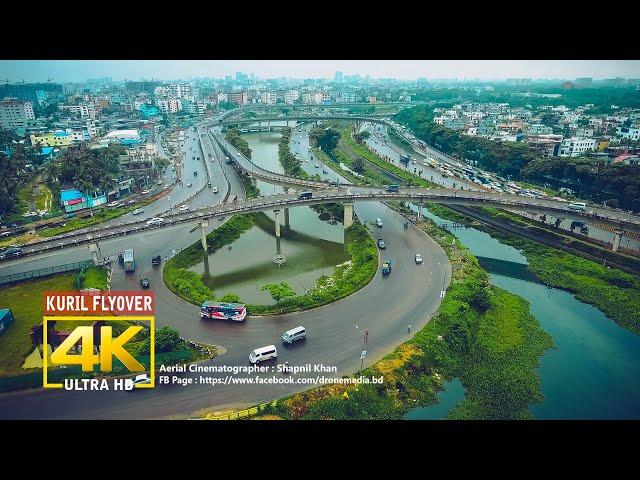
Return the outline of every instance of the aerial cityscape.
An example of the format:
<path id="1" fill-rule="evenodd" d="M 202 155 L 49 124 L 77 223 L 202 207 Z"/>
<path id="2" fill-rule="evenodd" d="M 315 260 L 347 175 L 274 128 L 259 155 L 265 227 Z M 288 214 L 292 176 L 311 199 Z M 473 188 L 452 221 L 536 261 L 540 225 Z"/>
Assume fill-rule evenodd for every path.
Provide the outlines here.
<path id="1" fill-rule="evenodd" d="M 0 60 L 0 419 L 401 420 L 640 420 L 640 61 L 320 61 Z"/>

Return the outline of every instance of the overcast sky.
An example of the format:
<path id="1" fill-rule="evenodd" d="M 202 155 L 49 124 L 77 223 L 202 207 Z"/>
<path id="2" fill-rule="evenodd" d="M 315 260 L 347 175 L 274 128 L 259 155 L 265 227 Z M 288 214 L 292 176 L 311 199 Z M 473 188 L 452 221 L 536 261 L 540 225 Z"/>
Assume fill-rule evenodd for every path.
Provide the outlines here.
<path id="1" fill-rule="evenodd" d="M 294 78 L 333 78 L 335 71 L 341 71 L 345 74 L 369 75 L 374 78 L 415 79 L 419 77 L 430 79 L 503 79 L 515 77 L 574 79 L 578 77 L 591 77 L 595 79 L 610 78 L 618 76 L 628 78 L 640 78 L 640 61 L 610 60 L 599 61 L 591 60 L 566 61 L 560 60 L 526 60 L 522 61 L 510 60 L 397 61 L 291 60 L 188 61 L 184 60 L 116 60 L 104 61 L 84 60 L 0 61 L 0 81 L 45 81 L 50 78 L 55 82 L 70 82 L 102 77 L 111 77 L 114 81 L 123 80 L 155 79 L 166 80 L 206 77 L 221 78 L 239 71 L 256 74 L 259 78 L 274 78 L 284 76 Z"/>

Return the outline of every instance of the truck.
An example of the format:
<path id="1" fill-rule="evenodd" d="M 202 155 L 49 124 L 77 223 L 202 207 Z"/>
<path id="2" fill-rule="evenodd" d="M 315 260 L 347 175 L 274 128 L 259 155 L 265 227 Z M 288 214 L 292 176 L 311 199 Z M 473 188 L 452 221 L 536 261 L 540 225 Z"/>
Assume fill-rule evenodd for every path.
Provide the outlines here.
<path id="1" fill-rule="evenodd" d="M 382 264 L 382 268 L 381 268 L 383 276 L 384 275 L 389 275 L 391 272 L 392 266 L 391 268 L 392 263 L 391 260 L 387 260 Z"/>
<path id="2" fill-rule="evenodd" d="M 135 271 L 134 249 L 126 249 L 123 253 L 123 264 L 125 272 L 131 272 Z"/>

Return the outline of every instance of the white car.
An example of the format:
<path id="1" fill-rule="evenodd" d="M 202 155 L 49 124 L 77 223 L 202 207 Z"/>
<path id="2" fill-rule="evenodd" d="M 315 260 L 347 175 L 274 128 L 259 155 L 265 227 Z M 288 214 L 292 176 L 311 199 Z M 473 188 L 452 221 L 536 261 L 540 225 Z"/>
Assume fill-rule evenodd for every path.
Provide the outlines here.
<path id="1" fill-rule="evenodd" d="M 28 212 L 26 212 L 21 215 L 24 217 L 31 217 L 39 215 L 36 213 L 38 212 L 32 211 Z"/>
<path id="2" fill-rule="evenodd" d="M 415 257 L 415 263 L 418 264 L 422 264 L 423 262 L 423 260 L 421 254 L 417 254 L 416 252 Z"/>
<path id="3" fill-rule="evenodd" d="M 134 215 L 138 215 L 143 213 L 143 209 L 139 208 L 138 208 L 132 211 L 133 216 Z"/>
<path id="4" fill-rule="evenodd" d="M 107 204 L 107 207 L 113 208 L 121 206 L 119 201 L 114 201 Z"/>
<path id="5" fill-rule="evenodd" d="M 190 205 L 182 205 L 179 207 L 179 211 L 182 212 L 188 211 L 190 207 L 188 206 Z"/>
<path id="6" fill-rule="evenodd" d="M 189 187 L 193 186 L 192 185 L 192 182 L 187 182 L 186 186 Z"/>
<path id="7" fill-rule="evenodd" d="M 383 226 L 383 223 L 381 219 L 379 218 L 377 218 L 376 221 L 376 226 L 380 228 L 384 227 Z"/>
<path id="8" fill-rule="evenodd" d="M 148 190 L 144 190 L 140 193 L 143 195 L 145 195 L 149 193 L 149 192 Z"/>
<path id="9" fill-rule="evenodd" d="M 164 223 L 164 219 L 160 217 L 154 217 L 146 222 L 148 226 L 149 225 L 160 225 Z"/>
<path id="10" fill-rule="evenodd" d="M 315 166 L 315 168 L 320 168 L 320 165 L 316 163 Z"/>
<path id="11" fill-rule="evenodd" d="M 218 193 L 219 191 L 218 187 L 213 187 L 213 193 Z"/>
<path id="12" fill-rule="evenodd" d="M 158 180 L 157 184 L 159 185 L 163 185 L 163 181 L 162 180 Z"/>

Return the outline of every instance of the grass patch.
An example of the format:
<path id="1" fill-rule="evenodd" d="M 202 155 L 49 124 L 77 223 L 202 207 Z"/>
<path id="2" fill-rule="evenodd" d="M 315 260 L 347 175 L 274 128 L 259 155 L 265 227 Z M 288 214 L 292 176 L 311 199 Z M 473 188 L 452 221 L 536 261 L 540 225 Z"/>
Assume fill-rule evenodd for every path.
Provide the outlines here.
<path id="1" fill-rule="evenodd" d="M 2 288 L 0 292 L 0 308 L 10 308 L 13 312 L 15 320 L 0 337 L 0 376 L 26 373 L 21 367 L 25 358 L 33 349 L 29 336 L 30 328 L 42 322 L 44 301 L 43 300 L 43 291 L 68 291 L 75 290 L 75 276 L 72 272 L 40 279 L 28 281 Z"/>

